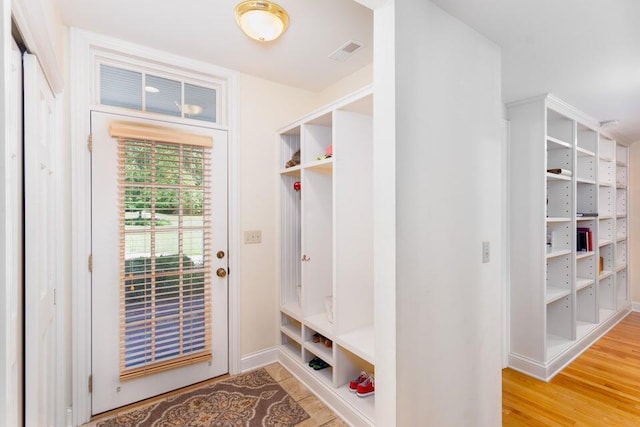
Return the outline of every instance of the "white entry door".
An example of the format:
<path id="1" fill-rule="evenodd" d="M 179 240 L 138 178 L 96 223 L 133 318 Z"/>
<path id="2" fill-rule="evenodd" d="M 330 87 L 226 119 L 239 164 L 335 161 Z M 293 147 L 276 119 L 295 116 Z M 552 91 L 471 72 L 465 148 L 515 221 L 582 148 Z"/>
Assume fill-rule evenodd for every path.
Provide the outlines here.
<path id="1" fill-rule="evenodd" d="M 227 204 L 227 136 L 226 131 L 154 121 L 98 112 L 91 112 L 92 146 L 92 414 L 97 414 L 223 374 L 228 373 Z"/>
<path id="2" fill-rule="evenodd" d="M 60 191 L 56 158 L 59 154 L 55 115 L 55 103 L 53 94 L 41 70 L 36 57 L 26 53 L 23 58 L 24 79 L 25 201 L 25 391 L 25 426 L 56 426 L 56 333 L 55 296 L 61 250 L 59 234 L 61 229 L 60 217 L 63 206 L 59 203 Z"/>

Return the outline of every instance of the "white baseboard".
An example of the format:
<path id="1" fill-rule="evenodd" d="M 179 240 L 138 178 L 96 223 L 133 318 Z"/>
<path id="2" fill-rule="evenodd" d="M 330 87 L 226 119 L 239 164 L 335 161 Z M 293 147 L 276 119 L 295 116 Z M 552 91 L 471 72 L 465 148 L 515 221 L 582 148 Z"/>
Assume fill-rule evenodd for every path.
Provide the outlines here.
<path id="1" fill-rule="evenodd" d="M 251 353 L 242 357 L 240 363 L 240 372 L 244 373 L 273 363 L 277 362 L 278 360 L 279 351 L 277 347 L 272 347 L 257 352 Z"/>
<path id="2" fill-rule="evenodd" d="M 640 302 L 632 302 L 632 311 L 636 312 L 640 312 Z"/>

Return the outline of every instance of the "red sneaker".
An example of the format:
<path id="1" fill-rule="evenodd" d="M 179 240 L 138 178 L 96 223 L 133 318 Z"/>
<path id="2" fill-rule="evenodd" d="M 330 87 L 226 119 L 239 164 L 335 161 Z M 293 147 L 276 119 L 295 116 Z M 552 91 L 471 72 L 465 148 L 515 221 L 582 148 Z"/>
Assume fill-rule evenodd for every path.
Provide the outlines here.
<path id="1" fill-rule="evenodd" d="M 357 386 L 357 390 L 356 392 L 357 396 L 361 397 L 365 397 L 374 394 L 375 390 L 375 384 L 373 375 L 370 375 L 361 383 Z"/>
<path id="2" fill-rule="evenodd" d="M 366 372 L 362 371 L 357 379 L 350 381 L 349 387 L 349 391 L 353 392 L 357 392 L 358 386 L 360 384 L 366 380 L 368 376 Z"/>

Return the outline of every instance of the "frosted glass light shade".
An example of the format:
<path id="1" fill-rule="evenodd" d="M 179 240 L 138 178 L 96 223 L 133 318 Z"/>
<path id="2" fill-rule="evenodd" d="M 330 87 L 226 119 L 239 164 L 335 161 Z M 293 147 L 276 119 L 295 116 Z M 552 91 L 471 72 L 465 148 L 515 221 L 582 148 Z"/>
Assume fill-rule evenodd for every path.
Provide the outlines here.
<path id="1" fill-rule="evenodd" d="M 255 1 L 251 0 L 240 3 L 235 10 L 236 21 L 245 34 L 254 40 L 263 41 L 271 41 L 276 39 L 288 28 L 289 18 L 285 10 L 278 5 L 269 1 Z"/>

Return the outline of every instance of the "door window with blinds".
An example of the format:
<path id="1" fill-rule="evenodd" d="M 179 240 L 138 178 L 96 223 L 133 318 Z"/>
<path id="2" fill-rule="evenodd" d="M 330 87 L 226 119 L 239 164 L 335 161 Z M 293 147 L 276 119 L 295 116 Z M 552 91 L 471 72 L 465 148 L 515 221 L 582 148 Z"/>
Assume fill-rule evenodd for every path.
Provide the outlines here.
<path id="1" fill-rule="evenodd" d="M 211 342 L 211 255 L 210 238 L 211 208 L 211 138 L 164 128 L 115 121 L 110 127 L 111 136 L 117 139 L 119 171 L 120 227 L 120 379 L 125 380 L 189 364 L 208 360 L 212 357 Z"/>

